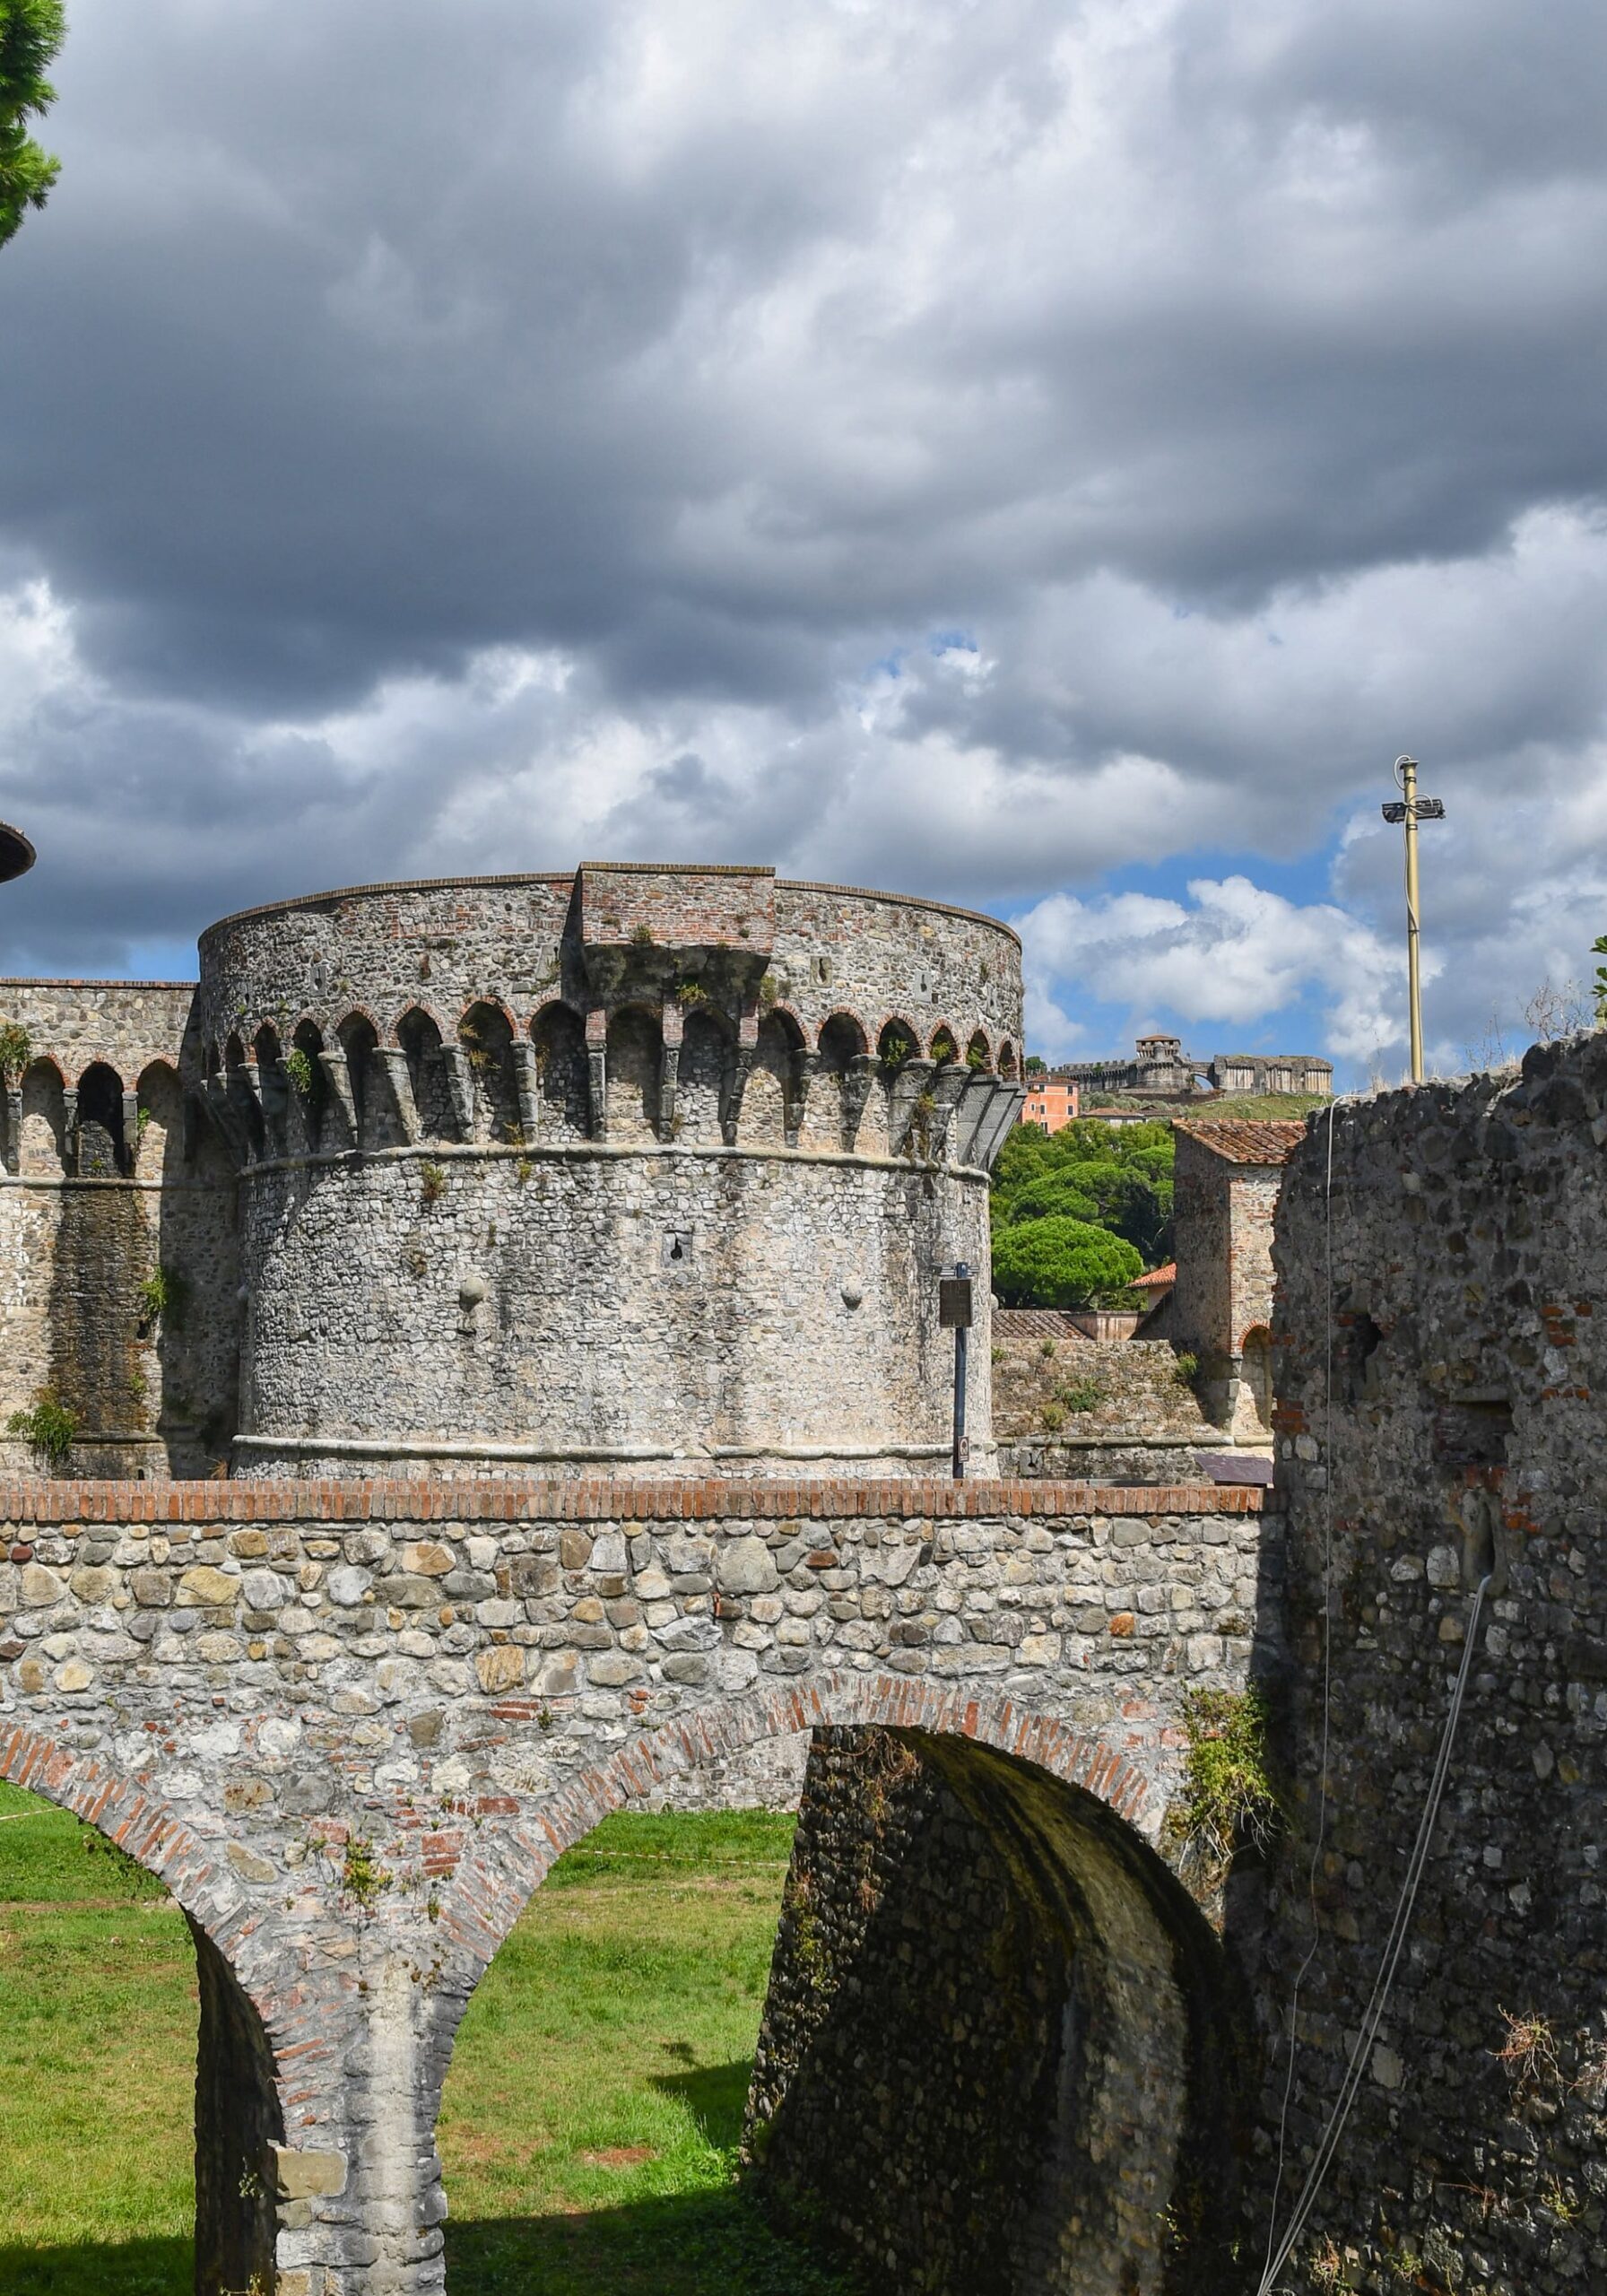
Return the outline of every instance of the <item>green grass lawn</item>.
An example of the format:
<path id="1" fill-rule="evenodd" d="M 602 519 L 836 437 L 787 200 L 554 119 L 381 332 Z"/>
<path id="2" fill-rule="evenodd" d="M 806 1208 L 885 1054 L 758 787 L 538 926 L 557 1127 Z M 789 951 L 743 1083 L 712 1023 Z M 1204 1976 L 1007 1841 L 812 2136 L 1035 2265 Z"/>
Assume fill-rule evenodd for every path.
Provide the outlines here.
<path id="1" fill-rule="evenodd" d="M 739 1814 L 612 1818 L 557 1866 L 478 1988 L 463 2025 L 441 2113 L 439 2140 L 452 2208 L 447 2252 L 451 2296 L 832 2296 L 843 2285 L 769 2231 L 734 2180 L 734 2155 L 793 1828 L 790 1818 Z M 5 2296 L 190 2296 L 191 2137 L 196 1999 L 194 1954 L 178 1909 L 66 1815 L 13 1788 L 0 1787 L 0 2289 Z"/>

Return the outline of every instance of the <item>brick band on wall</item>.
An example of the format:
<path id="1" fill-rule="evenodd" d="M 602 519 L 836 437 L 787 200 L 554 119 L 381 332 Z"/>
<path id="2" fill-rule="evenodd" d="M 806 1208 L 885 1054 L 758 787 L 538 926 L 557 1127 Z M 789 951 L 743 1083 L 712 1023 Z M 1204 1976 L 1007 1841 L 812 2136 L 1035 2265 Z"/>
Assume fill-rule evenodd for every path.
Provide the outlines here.
<path id="1" fill-rule="evenodd" d="M 1259 1487 L 1204 1484 L 1141 1486 L 1041 1481 L 966 1483 L 914 1477 L 855 1481 L 564 1479 L 486 1482 L 396 1478 L 345 1482 L 15 1482 L 0 1484 L 0 1523 L 248 1523 L 291 1520 L 348 1523 L 368 1520 L 439 1521 L 782 1519 L 1055 1518 L 1068 1516 L 1253 1515 L 1261 1513 L 1272 1495 Z"/>

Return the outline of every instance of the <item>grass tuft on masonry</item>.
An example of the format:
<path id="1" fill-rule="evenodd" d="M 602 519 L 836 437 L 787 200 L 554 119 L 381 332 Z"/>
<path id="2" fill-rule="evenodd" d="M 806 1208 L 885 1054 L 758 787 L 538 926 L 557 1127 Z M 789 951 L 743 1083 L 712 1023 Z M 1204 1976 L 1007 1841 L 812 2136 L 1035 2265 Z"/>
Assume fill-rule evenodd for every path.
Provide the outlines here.
<path id="1" fill-rule="evenodd" d="M 51 1387 L 39 1389 L 30 1407 L 13 1413 L 7 1423 L 8 1432 L 25 1439 L 51 1476 L 60 1475 L 79 1431 L 79 1419 Z"/>
<path id="2" fill-rule="evenodd" d="M 1242 1692 L 1200 1689 L 1185 1693 L 1183 1718 L 1187 1738 L 1184 1794 L 1168 1816 L 1168 1830 L 1186 1850 L 1224 1871 L 1242 1842 L 1264 1853 L 1284 1824 L 1281 1798 L 1266 1763 L 1267 1713 L 1262 1694 L 1254 1687 Z"/>

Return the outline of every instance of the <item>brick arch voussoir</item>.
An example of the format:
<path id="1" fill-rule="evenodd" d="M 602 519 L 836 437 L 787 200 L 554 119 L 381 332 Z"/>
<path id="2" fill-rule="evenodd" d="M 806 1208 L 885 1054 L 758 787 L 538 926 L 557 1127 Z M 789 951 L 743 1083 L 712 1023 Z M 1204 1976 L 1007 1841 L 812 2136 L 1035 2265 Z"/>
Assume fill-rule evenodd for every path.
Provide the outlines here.
<path id="1" fill-rule="evenodd" d="M 378 1009 L 358 1002 L 343 1010 L 338 1018 L 322 1030 L 326 1050 L 332 1046 L 344 1049 L 344 1038 L 342 1032 L 353 1022 L 364 1022 L 373 1031 L 377 1046 L 386 1042 L 378 1014 Z"/>
<path id="2" fill-rule="evenodd" d="M 581 1840 L 608 1814 L 661 1783 L 770 1738 L 824 1726 L 878 1726 L 964 1739 L 1006 1754 L 1102 1803 L 1152 1851 L 1157 1849 L 1165 1800 L 1150 1778 L 1108 1741 L 1008 1698 L 899 1675 L 831 1674 L 803 1677 L 704 1706 L 628 1743 L 503 1824 L 484 1826 L 454 1876 L 439 1892 L 436 1937 L 452 1959 L 454 1981 L 441 1991 L 459 2016 L 471 1991 L 560 1856 Z"/>
<path id="3" fill-rule="evenodd" d="M 460 1041 L 463 1026 L 473 1012 L 483 1009 L 499 1013 L 508 1027 L 512 1040 L 518 1041 L 521 1035 L 520 1024 L 513 1011 L 505 999 L 499 995 L 486 994 L 469 997 L 464 1004 L 456 1022 L 446 1037 L 446 1041 Z"/>
<path id="4" fill-rule="evenodd" d="M 450 1025 L 444 1021 L 433 1004 L 421 997 L 413 996 L 395 1008 L 387 1031 L 380 1034 L 379 1042 L 387 1049 L 401 1049 L 400 1026 L 414 1012 L 428 1019 L 436 1029 L 442 1045 L 446 1046 L 454 1040 Z"/>
<path id="5" fill-rule="evenodd" d="M 856 1008 L 847 1005 L 836 1005 L 823 1017 L 815 1034 L 815 1049 L 820 1049 L 824 1032 L 832 1022 L 840 1018 L 851 1021 L 858 1030 L 861 1041 L 860 1051 L 862 1056 L 869 1051 L 876 1039 L 868 1030 L 862 1014 Z"/>
<path id="6" fill-rule="evenodd" d="M 164 1797 L 94 1753 L 74 1753 L 47 1735 L 21 1725 L 0 1723 L 0 1778 L 59 1806 L 100 1832 L 163 1885 L 222 1955 L 273 2038 L 276 2006 L 274 1988 L 263 1983 L 262 1970 L 269 1957 L 264 1905 L 222 1865 L 215 1847 L 201 1837 Z"/>
<path id="7" fill-rule="evenodd" d="M 584 1030 L 586 1016 L 584 1009 L 566 997 L 547 997 L 530 1011 L 519 1032 L 526 1040 L 533 1040 L 537 1028 L 551 1016 L 561 1016 L 575 1022 L 578 1028 Z"/>
<path id="8" fill-rule="evenodd" d="M 796 1038 L 789 1048 L 798 1050 L 810 1050 L 809 1033 L 801 1015 L 793 1004 L 778 1000 L 763 1009 L 759 1017 L 761 1028 L 765 1021 L 774 1019 L 790 1023 Z"/>

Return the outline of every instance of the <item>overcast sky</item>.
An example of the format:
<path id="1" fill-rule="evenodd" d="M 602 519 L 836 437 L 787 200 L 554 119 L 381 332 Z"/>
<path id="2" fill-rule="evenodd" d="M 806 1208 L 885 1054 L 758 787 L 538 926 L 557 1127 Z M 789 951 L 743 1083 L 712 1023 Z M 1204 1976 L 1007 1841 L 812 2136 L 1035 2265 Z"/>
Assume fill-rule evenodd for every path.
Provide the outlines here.
<path id="1" fill-rule="evenodd" d="M 40 865 L 0 900 L 5 970 L 187 973 L 198 927 L 233 906 L 354 880 L 640 857 L 771 860 L 784 871 L 944 894 L 1012 915 L 1027 940 L 1038 1049 L 1084 1057 L 1169 1022 L 1198 1048 L 1330 1048 L 1353 1081 L 1403 1062 L 1398 837 L 1378 821 L 1394 753 L 1411 748 L 1450 817 L 1423 839 L 1431 1056 L 1447 1068 L 1523 1035 L 1522 1009 L 1540 982 L 1586 977 L 1607 913 L 1607 11 L 1586 0 L 74 0 L 47 139 L 63 158 L 59 187 L 0 257 L 0 812 L 34 835 Z"/>

